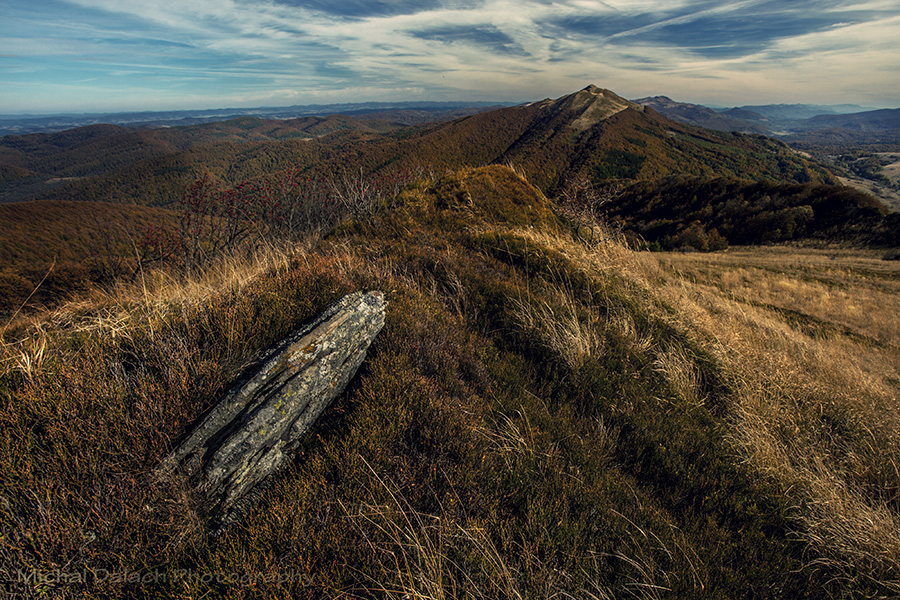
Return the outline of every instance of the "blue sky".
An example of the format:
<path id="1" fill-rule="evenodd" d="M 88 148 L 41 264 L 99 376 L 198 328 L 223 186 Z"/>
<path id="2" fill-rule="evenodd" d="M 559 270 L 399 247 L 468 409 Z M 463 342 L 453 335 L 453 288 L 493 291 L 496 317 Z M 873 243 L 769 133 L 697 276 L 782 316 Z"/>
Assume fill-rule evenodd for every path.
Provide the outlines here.
<path id="1" fill-rule="evenodd" d="M 632 98 L 663 93 L 677 100 L 727 106 L 781 102 L 850 103 L 882 107 L 900 107 L 900 0 L 666 0 L 526 0 L 522 1 L 396 0 L 4 0 L 0 10 L 0 113 L 153 110 L 264 106 L 385 100 L 532 100 L 563 95 L 592 83 Z"/>

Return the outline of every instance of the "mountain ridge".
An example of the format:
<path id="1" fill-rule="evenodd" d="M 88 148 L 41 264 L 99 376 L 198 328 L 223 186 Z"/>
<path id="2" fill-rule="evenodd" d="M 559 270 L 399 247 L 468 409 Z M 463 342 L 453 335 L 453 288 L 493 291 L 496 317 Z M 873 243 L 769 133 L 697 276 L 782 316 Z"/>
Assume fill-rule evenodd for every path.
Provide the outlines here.
<path id="1" fill-rule="evenodd" d="M 861 110 L 856 112 L 840 112 L 841 109 L 862 108 L 855 105 L 838 105 L 832 106 L 796 104 L 754 105 L 714 110 L 703 106 L 675 101 L 665 96 L 656 96 L 636 100 L 639 104 L 650 106 L 669 117 L 683 123 L 724 131 L 734 131 L 758 133 L 783 139 L 792 144 L 803 146 L 894 144 L 900 144 L 900 109 Z"/>
<path id="2" fill-rule="evenodd" d="M 21 171 L 7 170 L 12 181 L 0 188 L 0 197 L 23 199 L 30 197 L 164 204 L 174 202 L 183 187 L 209 171 L 231 186 L 275 170 L 296 168 L 309 173 L 349 169 L 378 170 L 430 166 L 443 168 L 511 162 L 519 164 L 545 193 L 558 193 L 578 179 L 653 178 L 684 171 L 691 174 L 831 182 L 831 177 L 823 168 L 795 154 L 783 144 L 769 140 L 723 134 L 678 123 L 594 85 L 556 99 L 474 114 L 445 123 L 398 128 L 343 116 L 267 122 L 250 116 L 218 123 L 159 130 L 114 129 L 121 138 L 99 138 L 84 143 L 85 155 L 53 153 L 53 143 L 46 144 L 48 154 L 33 164 L 15 147 L 22 137 L 0 139 L 0 163 L 30 170 L 52 180 L 43 193 L 29 195 L 29 180 L 16 180 Z M 76 136 L 79 129 L 67 134 L 38 134 L 30 139 L 54 140 L 57 135 Z M 111 142 L 123 143 L 134 139 L 133 147 L 118 148 Z M 56 181 L 58 177 L 79 177 L 83 179 Z M 128 160 L 129 151 L 141 160 Z"/>

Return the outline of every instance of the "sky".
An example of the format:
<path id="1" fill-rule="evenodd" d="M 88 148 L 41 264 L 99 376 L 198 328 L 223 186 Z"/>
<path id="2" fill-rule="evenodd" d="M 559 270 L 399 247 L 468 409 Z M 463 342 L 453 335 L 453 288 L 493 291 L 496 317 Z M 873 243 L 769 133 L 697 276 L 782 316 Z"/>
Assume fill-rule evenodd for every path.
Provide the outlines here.
<path id="1" fill-rule="evenodd" d="M 451 100 L 516 102 L 559 97 L 594 83 L 631 99 L 664 94 L 676 100 L 721 106 L 776 103 L 853 104 L 892 108 L 900 106 L 900 0 L 519 0 L 108 0 L 3 0 L 0 10 L 0 114 L 222 108 L 374 101 Z"/>

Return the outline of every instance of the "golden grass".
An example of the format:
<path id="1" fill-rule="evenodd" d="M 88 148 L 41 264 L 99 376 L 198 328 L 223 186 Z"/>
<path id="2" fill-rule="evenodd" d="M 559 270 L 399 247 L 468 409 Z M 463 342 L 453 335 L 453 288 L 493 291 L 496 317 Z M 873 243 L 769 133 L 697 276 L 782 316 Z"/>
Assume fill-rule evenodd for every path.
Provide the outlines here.
<path id="1" fill-rule="evenodd" d="M 138 323 L 153 328 L 155 323 L 169 314 L 197 307 L 224 293 L 239 294 L 263 274 L 280 268 L 284 269 L 294 259 L 303 260 L 311 244 L 283 248 L 265 246 L 252 252 L 225 256 L 202 272 L 187 274 L 165 269 L 155 269 L 142 272 L 132 283 L 120 280 L 109 286 L 92 288 L 76 300 L 67 302 L 51 310 L 37 311 L 16 320 L 10 320 L 0 332 L 0 364 L 16 369 L 28 376 L 40 367 L 49 344 L 64 333 L 95 337 L 127 337 Z"/>
<path id="2" fill-rule="evenodd" d="M 132 286 L 119 286 L 10 327 L 2 343 L 2 385 L 5 474 L 0 504 L 2 560 L 16 564 L 157 567 L 166 560 L 224 570 L 284 561 L 321 583 L 309 594 L 404 598 L 635 597 L 696 597 L 705 587 L 734 590 L 731 572 L 713 548 L 727 538 L 715 525 L 730 509 L 693 504 L 668 506 L 667 492 L 752 491 L 727 482 L 749 470 L 790 499 L 796 534 L 811 546 L 809 566 L 850 579 L 870 578 L 881 589 L 900 592 L 900 417 L 897 337 L 887 323 L 900 265 L 876 262 L 871 255 L 786 249 L 744 249 L 716 255 L 662 255 L 633 252 L 614 234 L 589 245 L 560 229 L 553 232 L 516 224 L 496 228 L 503 263 L 483 244 L 488 224 L 463 230 L 464 243 L 453 243 L 400 214 L 387 234 L 368 231 L 333 236 L 314 247 L 232 257 L 197 278 L 147 272 Z M 204 536 L 200 513 L 185 489 L 154 489 L 141 476 L 165 454 L 176 437 L 251 356 L 348 289 L 375 284 L 391 296 L 390 320 L 359 382 L 331 412 L 333 429 L 323 429 L 292 476 L 281 479 L 246 527 L 215 547 Z M 677 456 L 681 423 L 688 436 L 727 436 L 728 444 L 701 440 L 698 465 L 715 467 L 714 483 Z M 637 475 L 626 464 L 635 450 L 658 456 L 664 472 Z M 93 597 L 121 596 L 127 589 L 92 589 Z M 637 430 L 675 422 L 642 438 Z M 499 350 L 485 329 L 516 351 Z M 709 383 L 722 372 L 725 392 Z M 859 313 L 885 322 L 872 327 Z M 773 547 L 754 540 L 750 551 Z M 760 571 L 759 556 L 744 566 Z M 677 484 L 653 486 L 671 475 Z M 734 537 L 742 545 L 745 521 Z M 706 420 L 680 419 L 680 411 Z M 581 383 L 596 387 L 580 396 Z"/>
<path id="3" fill-rule="evenodd" d="M 723 253 L 705 254 L 667 254 L 660 260 L 663 264 L 676 269 L 699 285 L 714 287 L 738 300 L 765 304 L 800 312 L 888 345 L 900 345 L 900 321 L 895 316 L 900 313 L 900 268 L 895 261 L 880 260 L 884 251 L 871 250 L 778 248 L 735 248 Z"/>
<path id="4" fill-rule="evenodd" d="M 580 315 L 578 303 L 570 290 L 561 286 L 550 289 L 549 298 L 545 297 L 538 305 L 529 304 L 519 299 L 513 299 L 514 307 L 514 316 L 525 330 L 533 333 L 546 344 L 549 349 L 563 356 L 569 367 L 574 369 L 578 367 L 583 357 L 601 351 L 603 341 L 598 334 L 596 323 L 600 318 L 597 314 Z M 551 307 L 551 301 L 556 308 Z"/>
<path id="5" fill-rule="evenodd" d="M 865 573 L 887 589 L 900 591 L 900 367 L 900 265 L 873 251 L 784 248 L 742 248 L 716 254 L 634 253 L 614 238 L 590 247 L 562 236 L 519 230 L 517 234 L 560 252 L 599 281 L 620 276 L 651 313 L 676 327 L 712 355 L 724 369 L 731 387 L 728 410 L 735 453 L 761 475 L 774 479 L 794 503 L 797 534 L 815 548 L 824 562 L 853 579 Z M 575 319 L 576 307 L 562 285 L 557 294 L 567 308 L 561 315 L 545 307 L 517 308 L 521 323 L 572 362 L 601 348 L 595 333 Z M 636 339 L 626 311 L 623 318 L 605 321 L 633 339 L 633 349 L 652 353 L 654 365 L 682 401 L 703 405 L 698 368 L 691 357 L 671 348 L 651 347 L 650 339 Z"/>
<path id="6" fill-rule="evenodd" d="M 475 524 L 464 526 L 441 506 L 439 515 L 422 513 L 413 506 L 396 485 L 383 479 L 367 464 L 370 473 L 373 496 L 386 495 L 387 502 L 341 507 L 347 517 L 358 529 L 361 536 L 376 556 L 383 557 L 381 565 L 382 577 L 372 581 L 366 593 L 378 592 L 388 598 L 426 600 L 442 600 L 456 598 L 498 598 L 523 599 L 514 571 L 483 529 Z M 461 548 L 480 565 L 483 572 L 473 573 L 450 556 L 452 550 L 458 553 Z M 398 580 L 399 586 L 385 588 L 384 581 Z M 369 531 L 377 532 L 377 538 L 370 537 Z"/>
<path id="7" fill-rule="evenodd" d="M 712 255 L 666 254 L 659 258 L 665 268 L 665 285 L 654 287 L 660 300 L 675 307 L 676 320 L 712 350 L 727 369 L 734 386 L 731 437 L 736 447 L 757 471 L 777 479 L 796 500 L 800 534 L 834 566 L 844 567 L 849 578 L 865 572 L 891 590 L 900 591 L 900 460 L 900 330 L 896 319 L 900 306 L 900 266 L 878 260 L 872 253 L 861 251 L 827 251 L 789 248 L 750 248 Z"/>

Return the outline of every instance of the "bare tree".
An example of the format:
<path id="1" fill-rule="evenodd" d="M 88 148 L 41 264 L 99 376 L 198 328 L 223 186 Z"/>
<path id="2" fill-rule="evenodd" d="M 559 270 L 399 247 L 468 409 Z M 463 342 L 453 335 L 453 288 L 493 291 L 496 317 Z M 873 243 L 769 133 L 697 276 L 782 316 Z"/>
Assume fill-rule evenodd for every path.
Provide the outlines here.
<path id="1" fill-rule="evenodd" d="M 580 175 L 573 181 L 567 185 L 558 197 L 559 204 L 566 212 L 580 227 L 588 231 L 583 236 L 590 245 L 601 241 L 604 229 L 607 224 L 603 212 L 605 206 L 621 194 L 623 187 L 622 183 L 598 184 L 584 175 Z"/>

